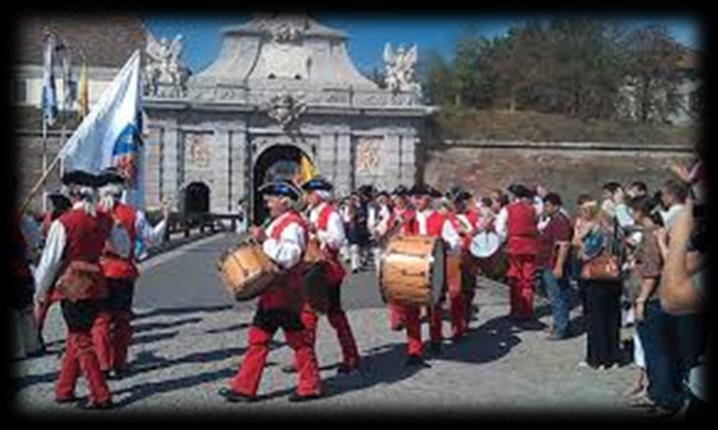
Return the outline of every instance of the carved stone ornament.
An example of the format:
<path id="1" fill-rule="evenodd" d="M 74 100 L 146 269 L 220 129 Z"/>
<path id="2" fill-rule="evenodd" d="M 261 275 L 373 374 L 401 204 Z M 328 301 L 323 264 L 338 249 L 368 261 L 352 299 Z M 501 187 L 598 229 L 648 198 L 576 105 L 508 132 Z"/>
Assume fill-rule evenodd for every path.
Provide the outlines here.
<path id="1" fill-rule="evenodd" d="M 306 103 L 302 100 L 300 100 L 301 96 L 296 97 L 285 91 L 271 98 L 268 103 L 264 106 L 269 117 L 280 123 L 283 128 L 288 128 L 307 108 Z"/>
<path id="2" fill-rule="evenodd" d="M 367 138 L 361 137 L 356 139 L 356 172 L 363 174 L 377 174 L 379 165 L 379 155 L 380 139 L 376 138 Z"/>
<path id="3" fill-rule="evenodd" d="M 258 21 L 257 26 L 271 37 L 273 41 L 280 43 L 293 42 L 299 40 L 303 35 L 306 28 L 306 22 L 300 17 L 296 18 L 287 18 L 279 20 L 273 19 L 262 19 Z"/>

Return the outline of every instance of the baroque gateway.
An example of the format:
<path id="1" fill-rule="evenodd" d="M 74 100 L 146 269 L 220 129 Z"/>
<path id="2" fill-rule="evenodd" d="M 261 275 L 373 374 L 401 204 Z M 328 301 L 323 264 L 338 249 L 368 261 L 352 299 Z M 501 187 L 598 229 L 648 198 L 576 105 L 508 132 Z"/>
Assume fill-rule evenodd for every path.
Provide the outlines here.
<path id="1" fill-rule="evenodd" d="M 177 198 L 184 190 L 193 187 L 208 194 L 209 210 L 216 213 L 236 212 L 240 199 L 247 202 L 254 217 L 261 217 L 260 206 L 255 203 L 257 185 L 299 163 L 302 157 L 308 158 L 320 173 L 335 184 L 339 196 L 365 183 L 386 189 L 414 182 L 416 174 L 415 155 L 427 109 L 421 102 L 421 91 L 411 76 L 417 49 L 393 51 L 388 45 L 384 55 L 391 84 L 386 90 L 361 75 L 348 57 L 346 33 L 321 25 L 305 15 L 258 15 L 247 24 L 222 29 L 223 43 L 219 56 L 209 67 L 186 80 L 156 82 L 146 85 L 145 108 L 147 118 L 146 199 L 150 206 L 162 200 Z"/>

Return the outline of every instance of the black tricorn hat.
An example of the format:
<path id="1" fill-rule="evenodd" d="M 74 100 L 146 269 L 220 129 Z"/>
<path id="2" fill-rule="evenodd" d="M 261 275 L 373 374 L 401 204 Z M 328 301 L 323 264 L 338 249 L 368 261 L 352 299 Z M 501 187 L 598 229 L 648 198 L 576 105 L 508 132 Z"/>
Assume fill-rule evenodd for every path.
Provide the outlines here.
<path id="1" fill-rule="evenodd" d="M 65 185 L 75 185 L 91 187 L 97 187 L 101 184 L 98 176 L 88 172 L 80 170 L 76 170 L 74 171 L 66 172 L 62 177 L 62 183 Z"/>
<path id="2" fill-rule="evenodd" d="M 56 209 L 68 208 L 71 206 L 71 202 L 68 196 L 60 191 L 55 191 L 48 194 L 48 198 L 51 200 L 53 207 L 58 208 Z"/>
<path id="3" fill-rule="evenodd" d="M 109 184 L 125 184 L 127 179 L 123 173 L 118 168 L 114 167 L 108 167 L 101 172 L 99 176 L 100 186 L 103 186 Z"/>
<path id="4" fill-rule="evenodd" d="M 310 179 L 302 184 L 302 189 L 308 191 L 318 190 L 329 191 L 333 190 L 333 185 L 327 180 L 319 176 Z"/>
<path id="5" fill-rule="evenodd" d="M 392 192 L 391 194 L 397 196 L 405 196 L 409 194 L 410 190 L 404 185 L 398 185 Z"/>
<path id="6" fill-rule="evenodd" d="M 265 195 L 269 195 L 289 197 L 293 200 L 297 200 L 302 196 L 302 192 L 295 184 L 290 181 L 286 180 L 281 180 L 273 182 L 267 183 L 262 186 L 257 190 Z"/>

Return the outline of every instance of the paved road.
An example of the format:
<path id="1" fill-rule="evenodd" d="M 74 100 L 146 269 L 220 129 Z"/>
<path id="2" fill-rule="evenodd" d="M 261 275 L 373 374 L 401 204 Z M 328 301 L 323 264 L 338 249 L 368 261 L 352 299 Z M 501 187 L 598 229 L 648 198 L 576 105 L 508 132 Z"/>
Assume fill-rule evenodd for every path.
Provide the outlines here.
<path id="1" fill-rule="evenodd" d="M 166 308 L 207 307 L 227 305 L 235 305 L 222 285 L 216 273 L 216 263 L 224 250 L 239 241 L 239 235 L 229 233 L 215 236 L 200 241 L 191 245 L 147 261 L 143 266 L 143 273 L 138 284 L 135 304 L 139 308 Z M 373 269 L 371 267 L 347 279 L 343 287 L 343 302 L 348 309 L 383 307 Z M 238 309 L 254 309 L 254 302 L 236 304 Z"/>
<path id="2" fill-rule="evenodd" d="M 369 272 L 352 276 L 345 287 L 349 318 L 363 358 L 362 372 L 351 376 L 337 375 L 335 370 L 340 357 L 336 337 L 325 319 L 320 320 L 317 348 L 325 397 L 315 402 L 297 405 L 288 403 L 286 397 L 296 387 L 295 375 L 282 374 L 280 367 L 291 360 L 291 351 L 285 347 L 281 333 L 271 342 L 267 366 L 260 387 L 261 402 L 250 405 L 228 404 L 216 394 L 235 373 L 247 344 L 247 330 L 253 315 L 251 303 L 235 306 L 222 288 L 214 272 L 214 263 L 224 247 L 236 240 L 231 234 L 209 238 L 147 261 L 137 295 L 134 343 L 129 354 L 134 373 L 122 380 L 109 382 L 119 408 L 108 412 L 109 416 L 137 413 L 203 414 L 232 411 L 241 416 L 251 413 L 304 412 L 404 412 L 417 410 L 445 413 L 458 410 L 474 413 L 499 413 L 548 412 L 562 417 L 589 412 L 641 415 L 627 407 L 619 396 L 631 383 L 636 371 L 631 365 L 611 370 L 594 370 L 576 367 L 585 354 L 585 336 L 581 334 L 563 342 L 547 342 L 544 332 L 519 330 L 506 319 L 508 294 L 504 285 L 492 284 L 479 289 L 475 302 L 480 309 L 467 338 L 459 343 L 445 342 L 442 355 L 431 357 L 427 368 L 405 368 L 405 334 L 387 330 L 387 313 L 381 304 L 373 275 Z M 70 405 L 57 406 L 53 402 L 53 385 L 59 364 L 56 353 L 15 362 L 16 381 L 19 388 L 15 400 L 19 411 L 33 415 L 48 411 L 66 414 L 84 414 Z M 65 329 L 57 307 L 52 307 L 44 334 L 52 352 L 59 352 L 64 345 Z M 539 303 L 536 310 L 544 323 L 550 322 L 547 308 Z M 78 383 L 78 396 L 86 395 L 85 383 Z M 630 339 L 630 332 L 623 332 L 622 337 Z M 428 327 L 424 326 L 424 336 L 428 336 Z"/>

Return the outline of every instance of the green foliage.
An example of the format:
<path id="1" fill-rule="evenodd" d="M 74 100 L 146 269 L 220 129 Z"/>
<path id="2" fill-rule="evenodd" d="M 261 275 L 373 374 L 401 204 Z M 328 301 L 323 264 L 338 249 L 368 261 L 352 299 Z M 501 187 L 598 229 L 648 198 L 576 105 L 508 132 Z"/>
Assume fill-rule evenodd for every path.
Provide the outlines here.
<path id="1" fill-rule="evenodd" d="M 620 119 L 661 122 L 679 109 L 680 98 L 677 91 L 682 78 L 678 63 L 685 50 L 672 40 L 664 28 L 653 26 L 631 29 L 616 23 L 594 19 L 558 18 L 550 20 L 536 20 L 510 28 L 505 35 L 488 39 L 473 31 L 467 31 L 458 38 L 453 62 L 448 62 L 435 52 L 429 53 L 422 76 L 427 102 L 445 107 L 452 106 L 515 112 L 521 110 L 560 114 L 579 119 Z M 690 100 L 700 100 L 694 95 Z"/>

